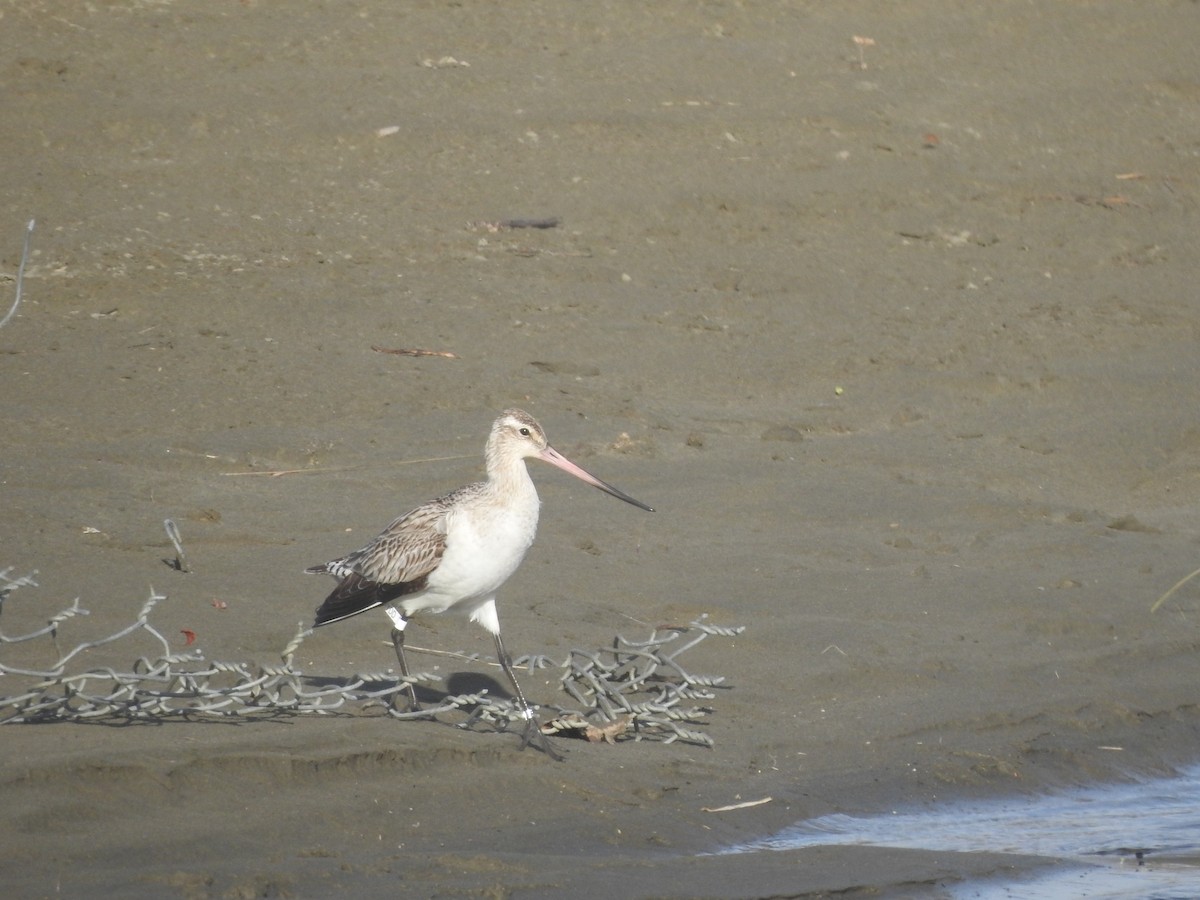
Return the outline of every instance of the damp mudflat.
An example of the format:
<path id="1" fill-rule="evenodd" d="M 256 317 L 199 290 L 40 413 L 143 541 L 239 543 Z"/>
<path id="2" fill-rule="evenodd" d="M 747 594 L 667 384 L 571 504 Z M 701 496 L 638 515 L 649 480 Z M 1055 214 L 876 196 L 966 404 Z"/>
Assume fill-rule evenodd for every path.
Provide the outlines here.
<path id="1" fill-rule="evenodd" d="M 362 713 L 250 721 L 59 722 L 0 727 L 0 882 L 11 897 L 315 896 L 738 897 L 923 889 L 1034 872 L 1047 857 L 854 845 L 700 857 L 824 815 L 928 809 L 938 799 L 1038 793 L 1191 761 L 1200 742 L 1200 586 L 1193 581 L 1153 615 L 1154 600 L 1200 563 L 1200 433 L 1196 421 L 1200 80 L 1195 3 L 1179 0 L 647 2 L 213 2 L 209 0 L 0 0 L 0 317 L 7 315 L 27 221 L 37 219 L 21 306 L 0 330 L 0 571 L 37 580 L 5 600 L 0 633 L 35 632 L 78 599 L 83 610 L 37 646 L 0 644 L 35 668 L 127 627 L 156 592 L 149 622 L 174 650 L 253 671 L 274 665 L 328 590 L 303 570 L 362 545 L 396 516 L 481 475 L 487 428 L 505 407 L 528 409 L 561 452 L 657 509 L 644 516 L 541 464 L 530 468 L 543 505 L 536 543 L 496 600 L 509 652 L 558 659 L 696 620 L 746 630 L 687 652 L 690 673 L 724 678 L 696 725 L 714 744 L 558 740 L 563 764 L 519 747 L 519 736 Z M 365 614 L 305 638 L 293 663 L 307 677 L 331 685 L 396 665 L 386 616 Z M 489 655 L 493 645 L 476 625 L 443 615 L 411 622 L 412 646 Z M 136 635 L 72 656 L 71 665 L 126 671 L 158 641 Z M 439 692 L 473 679 L 502 692 L 496 668 L 427 656 Z M 517 673 L 531 703 L 576 707 L 556 668 Z M 163 520 L 176 522 L 191 572 L 175 570 Z"/>
<path id="2" fill-rule="evenodd" d="M 962 854 L 983 853 L 1022 857 L 1048 857 L 1057 861 L 1032 873 L 1002 878 L 973 879 L 940 888 L 940 895 L 951 899 L 1020 897 L 1026 900 L 1053 900 L 1062 896 L 1192 898 L 1200 891 L 1200 768 L 1197 764 L 1172 777 L 1099 785 L 1036 796 L 1002 797 L 980 802 L 947 801 L 864 816 L 833 814 L 800 822 L 766 838 L 729 848 L 725 853 L 742 854 L 845 845 L 901 848 Z"/>

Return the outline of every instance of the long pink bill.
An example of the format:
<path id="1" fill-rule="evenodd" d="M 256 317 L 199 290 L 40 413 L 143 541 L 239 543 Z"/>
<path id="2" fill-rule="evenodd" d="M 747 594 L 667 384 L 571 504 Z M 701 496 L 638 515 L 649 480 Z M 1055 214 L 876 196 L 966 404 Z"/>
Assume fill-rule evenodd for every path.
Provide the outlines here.
<path id="1" fill-rule="evenodd" d="M 653 508 L 633 498 L 611 485 L 596 477 L 568 459 L 551 447 L 548 446 L 538 454 L 539 458 L 573 475 L 583 481 L 615 497 L 644 510 L 654 512 Z"/>

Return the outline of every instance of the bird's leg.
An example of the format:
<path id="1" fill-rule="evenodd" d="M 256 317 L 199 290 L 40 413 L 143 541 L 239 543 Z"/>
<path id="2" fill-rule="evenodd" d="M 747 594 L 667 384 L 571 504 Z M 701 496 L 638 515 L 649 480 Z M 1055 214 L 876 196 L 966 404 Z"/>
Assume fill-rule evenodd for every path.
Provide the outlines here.
<path id="1" fill-rule="evenodd" d="M 391 632 L 391 638 L 397 657 L 401 673 L 406 679 L 410 674 L 404 651 L 404 636 L 407 619 L 394 607 L 387 607 L 386 612 L 394 626 Z M 410 711 L 419 711 L 421 707 L 417 699 L 413 682 L 408 682 L 406 688 L 410 698 Z"/>
<path id="2" fill-rule="evenodd" d="M 511 660 L 498 631 L 494 635 L 498 659 L 503 670 L 514 690 L 517 701 L 526 724 L 520 750 L 533 743 L 548 756 L 557 761 L 563 761 L 564 757 L 555 750 L 548 738 L 541 730 L 533 709 L 527 701 L 511 668 Z"/>

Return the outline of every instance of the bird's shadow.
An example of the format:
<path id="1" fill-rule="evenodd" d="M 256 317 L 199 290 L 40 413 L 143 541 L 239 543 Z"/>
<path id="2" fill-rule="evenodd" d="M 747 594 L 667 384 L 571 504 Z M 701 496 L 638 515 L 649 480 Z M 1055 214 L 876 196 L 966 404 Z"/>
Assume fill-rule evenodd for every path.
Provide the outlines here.
<path id="1" fill-rule="evenodd" d="M 491 698 L 512 700 L 512 694 L 500 682 L 486 674 L 475 672 L 455 672 L 446 676 L 444 690 L 431 683 L 418 683 L 415 687 L 418 702 L 425 706 L 437 706 L 449 697 L 484 693 Z M 316 688 L 347 688 L 355 679 L 347 677 L 331 676 L 304 676 L 305 683 Z M 377 680 L 362 683 L 360 690 L 367 692 L 381 691 L 393 686 L 395 682 L 388 680 Z"/>
<path id="2" fill-rule="evenodd" d="M 446 696 L 486 693 L 489 697 L 512 699 L 511 693 L 497 680 L 486 674 L 475 672 L 456 672 L 448 676 L 445 681 L 447 690 Z M 418 695 L 421 693 L 418 687 Z"/>

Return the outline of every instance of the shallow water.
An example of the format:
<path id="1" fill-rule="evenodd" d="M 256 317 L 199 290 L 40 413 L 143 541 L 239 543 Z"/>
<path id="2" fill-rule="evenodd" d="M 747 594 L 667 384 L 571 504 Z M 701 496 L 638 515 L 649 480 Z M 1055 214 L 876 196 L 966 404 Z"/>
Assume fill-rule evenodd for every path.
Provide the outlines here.
<path id="1" fill-rule="evenodd" d="M 1089 787 L 1040 797 L 1001 798 L 975 803 L 949 802 L 866 817 L 830 815 L 799 823 L 765 839 L 731 848 L 726 852 L 752 852 L 834 845 L 858 844 L 955 852 L 987 852 L 1060 858 L 1064 864 L 1038 870 L 1029 878 L 972 882 L 947 888 L 948 896 L 958 898 L 1058 898 L 1071 895 L 1095 898 L 1194 898 L 1200 896 L 1200 764 L 1170 778 Z"/>

